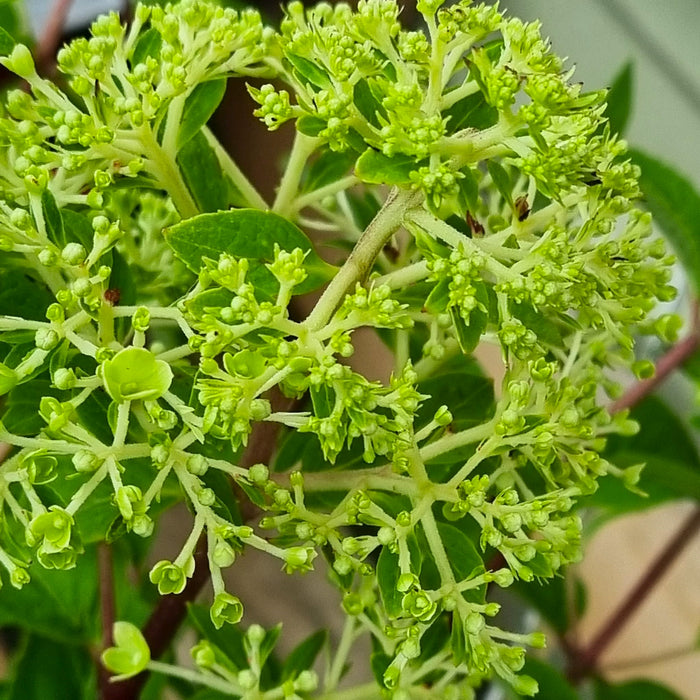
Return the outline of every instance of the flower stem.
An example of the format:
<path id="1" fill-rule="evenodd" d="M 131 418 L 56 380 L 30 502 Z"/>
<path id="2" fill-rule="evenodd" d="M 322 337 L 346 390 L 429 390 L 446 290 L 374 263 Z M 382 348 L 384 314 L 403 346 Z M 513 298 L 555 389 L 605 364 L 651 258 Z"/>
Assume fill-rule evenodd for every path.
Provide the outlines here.
<path id="1" fill-rule="evenodd" d="M 317 331 L 327 324 L 344 297 L 356 283 L 363 280 L 369 273 L 376 258 L 388 240 L 401 226 L 406 208 L 412 204 L 416 204 L 419 194 L 406 190 L 393 189 L 381 210 L 377 214 L 362 235 L 347 260 L 330 283 L 304 324 L 310 331 Z"/>

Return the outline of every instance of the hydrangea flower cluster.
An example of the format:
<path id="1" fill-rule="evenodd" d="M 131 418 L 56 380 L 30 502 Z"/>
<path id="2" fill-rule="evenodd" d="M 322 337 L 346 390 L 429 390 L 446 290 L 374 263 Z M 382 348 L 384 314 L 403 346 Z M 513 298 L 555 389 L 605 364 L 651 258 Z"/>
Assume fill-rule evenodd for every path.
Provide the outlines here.
<path id="1" fill-rule="evenodd" d="M 538 24 L 507 17 L 494 6 L 420 0 L 426 33 L 402 28 L 395 0 L 360 0 L 357 7 L 289 4 L 279 31 L 265 27 L 255 10 L 238 12 L 195 0 L 162 7 L 138 6 L 128 30 L 112 14 L 96 21 L 90 39 L 75 40 L 58 54 L 64 88 L 38 75 L 28 49 L 18 44 L 0 61 L 30 86 L 9 92 L 0 121 L 0 273 L 33 289 L 29 303 L 0 311 L 0 395 L 5 395 L 0 438 L 15 448 L 0 468 L 0 562 L 16 588 L 29 583 L 31 566 L 70 570 L 90 543 L 121 537 L 150 537 L 161 506 L 182 499 L 192 511 L 192 531 L 175 559 L 158 561 L 148 576 L 161 594 L 181 593 L 194 572 L 196 543 L 204 537 L 214 596 L 209 615 L 215 628 L 238 623 L 244 610 L 222 575 L 248 546 L 278 558 L 287 573 L 308 571 L 323 560 L 342 595 L 346 629 L 323 683 L 308 667 L 273 688 L 260 670 L 274 642 L 256 625 L 244 635 L 250 665 L 232 670 L 208 641 L 193 648 L 200 683 L 243 698 L 320 696 L 332 700 L 354 640 L 371 635 L 375 683 L 365 697 L 424 698 L 470 698 L 485 679 L 500 677 L 523 696 L 537 691 L 534 680 L 522 674 L 525 646 L 543 646 L 542 635 L 502 630 L 487 588 L 551 577 L 581 555 L 577 498 L 595 490 L 598 477 L 613 473 L 634 489 L 640 469 L 620 470 L 600 456 L 607 434 L 636 429 L 624 413 L 610 416 L 598 389 L 615 394 L 610 368 L 649 373 L 648 363 L 634 361 L 634 336 L 645 331 L 671 341 L 679 325 L 672 316 L 648 317 L 658 300 L 672 299 L 668 254 L 650 231 L 649 217 L 635 210 L 636 172 L 604 117 L 604 92 L 584 93 L 541 37 Z M 263 199 L 206 127 L 230 77 L 248 79 L 256 115 L 272 130 L 293 121 L 296 139 L 274 203 Z M 386 382 L 372 381 L 349 365 L 357 328 L 375 328 L 395 354 L 395 371 Z M 103 661 L 124 678 L 153 663 L 139 630 L 124 621 Z M 251 434 L 266 421 L 284 426 L 284 436 L 271 463 L 242 466 Z M 500 348 L 506 373 L 498 398 L 470 355 L 482 341 Z M 328 228 L 351 253 L 339 268 L 322 261 L 304 231 Z M 328 283 L 308 317 L 299 320 L 290 308 L 293 297 Z M 247 500 L 263 515 L 257 524 L 243 523 L 237 501 Z M 223 188 L 198 186 L 202 158 Z M 294 400 L 286 412 L 273 408 L 274 392 Z M 106 514 L 96 519 L 90 505 L 100 501 Z"/>

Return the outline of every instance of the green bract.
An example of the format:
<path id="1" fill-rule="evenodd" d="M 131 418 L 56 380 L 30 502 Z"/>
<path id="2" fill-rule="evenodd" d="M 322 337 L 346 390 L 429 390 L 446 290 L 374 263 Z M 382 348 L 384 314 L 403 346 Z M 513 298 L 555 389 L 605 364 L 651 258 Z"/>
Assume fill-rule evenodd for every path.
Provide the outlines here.
<path id="1" fill-rule="evenodd" d="M 193 649 L 198 670 L 172 672 L 241 699 L 317 697 L 333 700 L 353 641 L 371 636 L 374 687 L 366 697 L 472 698 L 476 688 L 496 674 L 521 694 L 534 694 L 538 684 L 523 672 L 524 645 L 541 645 L 541 637 L 499 629 L 487 586 L 551 579 L 580 557 L 581 520 L 575 508 L 610 473 L 637 489 L 639 467 L 620 469 L 602 456 L 609 434 L 635 431 L 625 412 L 612 415 L 603 396 L 619 392 L 612 370 L 650 376 L 651 366 L 634 354 L 640 331 L 671 339 L 679 329 L 676 317 L 650 315 L 658 301 L 671 300 L 670 257 L 651 231 L 649 216 L 635 209 L 638 171 L 604 117 L 605 92 L 585 92 L 532 24 L 483 4 L 419 2 L 426 33 L 403 27 L 394 0 L 287 7 L 279 30 L 265 26 L 255 10 L 236 11 L 200 0 L 138 7 L 128 28 L 115 13 L 96 20 L 90 37 L 76 39 L 59 51 L 60 85 L 39 76 L 27 48 L 8 45 L 3 63 L 30 86 L 8 91 L 0 119 L 0 396 L 0 438 L 14 449 L 0 467 L 0 562 L 15 587 L 26 585 L 33 555 L 44 568 L 71 569 L 96 543 L 113 542 L 120 570 L 143 570 L 142 549 L 130 540 L 149 537 L 162 509 L 183 500 L 191 512 L 191 531 L 174 560 L 158 560 L 148 576 L 161 595 L 182 594 L 197 566 L 208 566 L 214 595 L 208 615 L 194 606 L 188 614 L 206 640 Z M 310 669 L 326 638 L 312 635 L 281 666 L 265 666 L 280 629 L 237 631 L 243 604 L 227 589 L 222 569 L 241 564 L 246 546 L 275 557 L 288 575 L 325 565 L 342 595 L 347 627 L 321 685 Z M 295 141 L 273 202 L 261 196 L 207 127 L 229 80 L 253 80 L 251 109 L 272 131 L 288 121 Z M 144 671 L 151 653 L 138 629 L 126 622 L 115 625 L 115 646 L 102 655 L 106 668 L 124 678 Z M 378 333 L 394 356 L 393 373 L 380 379 L 350 364 L 361 328 Z M 505 371 L 499 396 L 471 354 L 484 340 L 498 348 Z M 342 259 L 333 266 L 316 250 L 316 232 L 328 234 Z M 304 319 L 293 297 L 325 287 Z M 120 603 L 119 615 L 141 614 L 139 606 Z"/>
<path id="2" fill-rule="evenodd" d="M 172 371 L 167 363 L 156 359 L 152 353 L 142 348 L 130 347 L 122 350 L 113 357 L 102 364 L 101 371 L 105 389 L 114 400 L 119 403 L 135 400 L 152 400 L 161 397 L 170 387 L 173 376 Z"/>

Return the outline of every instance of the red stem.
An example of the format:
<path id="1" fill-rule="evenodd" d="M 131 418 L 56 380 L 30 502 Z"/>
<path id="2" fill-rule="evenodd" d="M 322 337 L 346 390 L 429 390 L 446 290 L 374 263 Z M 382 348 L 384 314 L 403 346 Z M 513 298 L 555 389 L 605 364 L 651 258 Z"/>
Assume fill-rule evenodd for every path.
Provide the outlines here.
<path id="1" fill-rule="evenodd" d="M 97 546 L 99 592 L 99 596 L 102 630 L 102 648 L 105 649 L 113 645 L 112 630 L 115 619 L 115 609 L 114 586 L 112 552 L 111 545 L 103 542 Z M 102 700 L 106 700 L 110 697 L 109 692 L 109 674 L 100 663 L 98 666 L 100 695 Z"/>
<path id="2" fill-rule="evenodd" d="M 700 507 L 695 507 L 690 515 L 642 576 L 617 609 L 594 637 L 586 648 L 574 654 L 568 674 L 573 683 L 580 681 L 594 670 L 601 656 L 635 612 L 646 599 L 700 529 Z"/>
<path id="3" fill-rule="evenodd" d="M 669 349 L 657 362 L 654 376 L 649 379 L 637 382 L 628 389 L 619 399 L 612 403 L 608 410 L 613 414 L 625 409 L 632 408 L 653 392 L 668 376 L 672 372 L 681 366 L 693 355 L 700 345 L 700 333 L 696 331 Z"/>
<path id="4" fill-rule="evenodd" d="M 52 71 L 55 65 L 55 57 L 62 37 L 66 18 L 73 0 L 55 0 L 49 15 L 43 32 L 38 42 L 38 46 L 36 62 L 39 72 L 46 74 Z"/>

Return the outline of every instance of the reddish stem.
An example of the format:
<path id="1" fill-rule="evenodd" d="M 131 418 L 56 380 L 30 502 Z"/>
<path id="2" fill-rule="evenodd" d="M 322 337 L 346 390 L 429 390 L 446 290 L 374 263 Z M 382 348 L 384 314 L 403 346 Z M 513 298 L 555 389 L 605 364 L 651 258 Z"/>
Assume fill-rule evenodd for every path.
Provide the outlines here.
<path id="1" fill-rule="evenodd" d="M 601 656 L 636 611 L 646 599 L 700 529 L 700 507 L 695 507 L 691 514 L 638 581 L 634 587 L 585 649 L 580 649 L 572 656 L 568 675 L 572 682 L 579 682 L 593 671 Z"/>
<path id="2" fill-rule="evenodd" d="M 637 382 L 628 389 L 619 399 L 612 403 L 608 410 L 612 413 L 616 413 L 622 410 L 634 407 L 655 390 L 672 372 L 680 367 L 693 355 L 700 345 L 700 333 L 696 331 L 669 349 L 657 362 L 654 376 L 649 379 Z"/>
<path id="3" fill-rule="evenodd" d="M 102 630 L 102 648 L 105 649 L 113 645 L 112 630 L 115 619 L 115 609 L 114 586 L 112 552 L 111 545 L 103 542 L 97 546 L 99 592 L 99 596 Z M 106 700 L 110 697 L 109 692 L 109 674 L 100 663 L 98 667 L 100 695 L 102 700 Z"/>
<path id="4" fill-rule="evenodd" d="M 43 33 L 39 39 L 36 60 L 37 67 L 39 72 L 44 74 L 52 72 L 54 67 L 57 50 L 62 38 L 64 27 L 69 10 L 73 0 L 55 0 L 47 20 Z"/>

